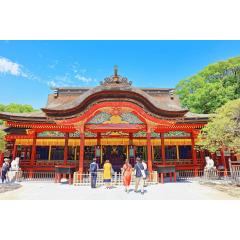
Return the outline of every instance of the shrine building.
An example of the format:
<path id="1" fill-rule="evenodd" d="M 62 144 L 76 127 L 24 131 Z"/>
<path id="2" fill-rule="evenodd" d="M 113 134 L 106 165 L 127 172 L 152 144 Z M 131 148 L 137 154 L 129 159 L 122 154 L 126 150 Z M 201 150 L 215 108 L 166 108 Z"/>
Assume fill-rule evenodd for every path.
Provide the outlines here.
<path id="1" fill-rule="evenodd" d="M 115 171 L 119 171 L 127 157 L 133 165 L 137 156 L 146 160 L 150 172 L 160 165 L 174 165 L 177 170 L 202 170 L 205 164 L 204 157 L 206 153 L 194 149 L 196 138 L 200 130 L 208 121 L 208 115 L 191 113 L 186 109 L 181 107 L 178 96 L 174 94 L 174 89 L 166 88 L 138 88 L 133 86 L 131 81 L 124 77 L 120 76 L 116 67 L 113 75 L 106 78 L 97 86 L 92 88 L 78 87 L 70 87 L 54 88 L 53 93 L 48 96 L 47 104 L 39 112 L 25 113 L 0 113 L 0 119 L 4 120 L 6 128 L 7 153 L 11 158 L 20 157 L 20 167 L 25 171 L 54 171 L 55 165 L 75 166 L 78 171 L 83 173 L 88 171 L 90 163 L 95 156 L 101 167 L 106 159 L 110 160 Z M 224 159 L 221 164 L 225 165 Z"/>

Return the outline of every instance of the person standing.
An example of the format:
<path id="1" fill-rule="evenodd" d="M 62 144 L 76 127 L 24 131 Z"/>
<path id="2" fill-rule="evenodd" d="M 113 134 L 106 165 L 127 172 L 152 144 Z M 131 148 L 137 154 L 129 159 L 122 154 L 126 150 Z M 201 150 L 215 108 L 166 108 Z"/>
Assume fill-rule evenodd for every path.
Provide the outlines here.
<path id="1" fill-rule="evenodd" d="M 131 182 L 132 172 L 132 168 L 131 164 L 130 164 L 128 159 L 126 159 L 125 164 L 123 166 L 123 183 L 125 187 L 125 190 L 128 194 L 129 192 L 129 187 Z"/>
<path id="2" fill-rule="evenodd" d="M 106 188 L 109 189 L 110 189 L 111 185 L 112 173 L 113 169 L 112 171 L 112 166 L 110 162 L 108 161 L 110 160 L 106 160 L 103 167 L 103 180 L 106 185 Z"/>
<path id="3" fill-rule="evenodd" d="M 144 180 L 143 178 L 144 186 L 145 188 L 146 186 L 146 180 L 148 176 L 149 174 L 147 167 L 147 164 L 145 160 L 143 158 L 142 162 L 144 169 L 146 177 Z"/>
<path id="4" fill-rule="evenodd" d="M 1 179 L 3 184 L 5 180 L 6 183 L 7 173 L 10 167 L 10 163 L 9 162 L 10 160 L 6 158 L 5 157 L 4 162 L 2 166 L 1 173 Z"/>
<path id="5" fill-rule="evenodd" d="M 96 158 L 93 158 L 93 162 L 90 164 L 90 168 L 91 182 L 91 188 L 96 188 L 97 174 L 98 168 L 99 168 L 97 163 L 96 162 Z"/>
<path id="6" fill-rule="evenodd" d="M 136 158 L 136 163 L 134 167 L 135 173 L 135 192 L 137 193 L 139 185 L 140 187 L 141 194 L 144 194 L 144 180 L 146 177 L 146 176 L 145 172 L 144 167 L 140 158 Z"/>

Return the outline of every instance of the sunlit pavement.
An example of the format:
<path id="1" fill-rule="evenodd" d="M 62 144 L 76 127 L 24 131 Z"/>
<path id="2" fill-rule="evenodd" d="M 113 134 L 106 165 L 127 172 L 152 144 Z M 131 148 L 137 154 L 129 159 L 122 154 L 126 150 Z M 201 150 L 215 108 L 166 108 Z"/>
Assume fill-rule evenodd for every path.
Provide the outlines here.
<path id="1" fill-rule="evenodd" d="M 201 185 L 197 182 L 184 182 L 159 184 L 146 187 L 144 195 L 142 195 L 133 191 L 134 186 L 131 186 L 131 190 L 129 194 L 125 192 L 123 186 L 115 187 L 111 189 L 106 189 L 103 186 L 92 190 L 89 186 L 76 186 L 65 184 L 45 183 L 23 182 L 21 188 L 10 192 L 0 193 L 0 199 L 40 200 L 59 200 L 63 199 L 74 200 L 121 200 L 159 200 L 163 199 L 170 200 L 196 200 L 227 199 L 235 199 L 224 193 L 206 186 Z"/>

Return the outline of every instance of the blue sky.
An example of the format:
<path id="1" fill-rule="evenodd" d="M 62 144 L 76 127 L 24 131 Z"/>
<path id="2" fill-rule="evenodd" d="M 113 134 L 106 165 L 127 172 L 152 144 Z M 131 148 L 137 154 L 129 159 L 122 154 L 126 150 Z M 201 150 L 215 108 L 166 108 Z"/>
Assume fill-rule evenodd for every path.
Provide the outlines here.
<path id="1" fill-rule="evenodd" d="M 0 80 L 1 84 L 0 99 L 0 103 L 5 104 L 13 102 L 33 105 L 36 109 L 45 106 L 48 94 L 51 93 L 51 86 L 96 86 L 102 80 L 113 73 L 113 67 L 116 63 L 119 67 L 119 74 L 126 77 L 133 82 L 134 86 L 145 87 L 162 87 L 170 88 L 175 87 L 180 80 L 193 75 L 209 64 L 220 60 L 224 60 L 233 57 L 240 56 L 240 41 L 0 41 Z"/>

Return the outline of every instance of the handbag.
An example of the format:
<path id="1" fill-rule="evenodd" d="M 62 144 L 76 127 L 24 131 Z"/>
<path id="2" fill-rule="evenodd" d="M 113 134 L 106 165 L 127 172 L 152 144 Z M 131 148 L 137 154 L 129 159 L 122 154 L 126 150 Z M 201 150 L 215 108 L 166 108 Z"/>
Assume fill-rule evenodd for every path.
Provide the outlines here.
<path id="1" fill-rule="evenodd" d="M 111 175 L 114 175 L 115 173 L 112 167 L 111 168 Z"/>

